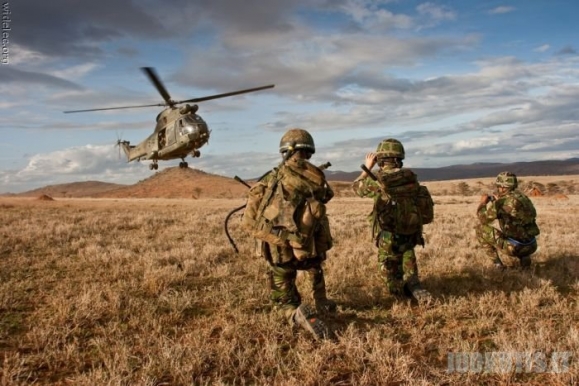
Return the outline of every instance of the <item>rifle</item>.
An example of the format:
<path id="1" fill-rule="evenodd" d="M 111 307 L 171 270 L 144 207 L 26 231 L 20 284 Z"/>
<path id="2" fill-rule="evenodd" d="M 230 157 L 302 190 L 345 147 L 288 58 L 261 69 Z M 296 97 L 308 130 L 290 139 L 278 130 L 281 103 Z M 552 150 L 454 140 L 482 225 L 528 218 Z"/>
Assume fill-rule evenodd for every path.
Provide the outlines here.
<path id="1" fill-rule="evenodd" d="M 365 164 L 361 164 L 361 168 L 373 181 L 377 182 L 381 189 L 381 191 L 385 200 L 388 201 L 392 198 L 391 197 L 387 192 L 387 188 L 383 183 L 377 176 L 373 174 L 371 170 L 367 168 Z"/>
<path id="2" fill-rule="evenodd" d="M 241 210 L 245 208 L 247 204 L 243 204 L 242 206 L 235 208 L 228 213 L 225 219 L 224 224 L 224 230 L 229 242 L 234 249 L 237 254 L 239 251 L 234 240 L 230 235 L 228 228 L 228 222 L 232 215 Z M 295 150 L 293 150 L 296 144 L 292 144 L 289 149 L 284 155 L 283 159 L 276 169 L 277 170 L 294 154 Z M 245 186 L 251 189 L 251 186 L 245 181 L 236 175 L 234 179 Z M 332 166 L 331 162 L 327 162 L 317 167 L 322 170 L 324 170 Z M 257 182 L 261 181 L 264 177 L 270 173 L 270 170 L 258 178 Z"/>

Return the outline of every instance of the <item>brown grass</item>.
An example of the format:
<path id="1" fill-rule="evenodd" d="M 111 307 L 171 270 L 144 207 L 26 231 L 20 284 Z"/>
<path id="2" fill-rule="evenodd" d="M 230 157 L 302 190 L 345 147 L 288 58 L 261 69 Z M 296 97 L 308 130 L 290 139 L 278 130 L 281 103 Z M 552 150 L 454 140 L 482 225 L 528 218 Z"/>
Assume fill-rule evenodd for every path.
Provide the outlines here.
<path id="1" fill-rule="evenodd" d="M 438 300 L 432 308 L 424 308 L 388 297 L 377 271 L 376 254 L 365 218 L 372 202 L 354 198 L 337 198 L 328 205 L 336 243 L 325 266 L 329 295 L 339 303 L 339 314 L 326 320 L 338 335 L 337 341 L 313 342 L 308 334 L 286 325 L 282 316 L 273 312 L 268 300 L 265 262 L 252 257 L 252 242 L 240 230 L 238 216 L 231 221 L 231 230 L 242 252 L 237 256 L 229 245 L 221 227 L 227 211 L 241 204 L 242 200 L 192 199 L 61 199 L 53 202 L 18 198 L 0 198 L 0 381 L 4 384 L 138 385 L 237 384 L 315 385 L 402 385 L 461 384 L 564 385 L 577 384 L 579 373 L 578 295 L 579 255 L 576 249 L 579 196 L 570 195 L 569 200 L 534 199 L 539 213 L 538 222 L 542 232 L 534 270 L 530 274 L 513 269 L 503 274 L 492 271 L 483 253 L 477 249 L 472 227 L 478 197 L 436 196 L 436 221 L 426 227 L 427 247 L 417 249 L 423 284 Z M 573 352 L 570 371 L 562 374 L 540 373 L 476 374 L 447 373 L 447 353 L 452 352 Z M 306 302 L 312 299 L 302 276 L 298 281 Z"/>

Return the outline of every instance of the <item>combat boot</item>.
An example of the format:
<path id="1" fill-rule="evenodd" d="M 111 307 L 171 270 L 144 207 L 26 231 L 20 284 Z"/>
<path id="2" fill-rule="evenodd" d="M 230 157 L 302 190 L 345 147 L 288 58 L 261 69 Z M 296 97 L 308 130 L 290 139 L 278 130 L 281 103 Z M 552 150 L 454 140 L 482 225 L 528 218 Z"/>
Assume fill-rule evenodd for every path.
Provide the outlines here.
<path id="1" fill-rule="evenodd" d="M 500 259 L 501 258 L 496 257 L 493 262 L 493 266 L 497 271 L 501 271 L 501 272 L 505 270 L 506 268 Z"/>
<path id="2" fill-rule="evenodd" d="M 294 312 L 292 320 L 297 325 L 303 328 L 312 334 L 316 340 L 330 339 L 330 332 L 328 328 L 325 323 L 316 317 L 316 313 L 308 306 L 302 303 Z"/>
<path id="3" fill-rule="evenodd" d="M 319 298 L 315 299 L 315 305 L 317 312 L 321 314 L 328 313 L 335 313 L 337 309 L 337 304 L 335 301 L 325 298 Z"/>
<path id="4" fill-rule="evenodd" d="M 404 287 L 405 292 L 417 301 L 421 305 L 430 305 L 434 300 L 430 292 L 423 288 L 419 283 L 415 283 L 411 284 L 407 283 Z"/>

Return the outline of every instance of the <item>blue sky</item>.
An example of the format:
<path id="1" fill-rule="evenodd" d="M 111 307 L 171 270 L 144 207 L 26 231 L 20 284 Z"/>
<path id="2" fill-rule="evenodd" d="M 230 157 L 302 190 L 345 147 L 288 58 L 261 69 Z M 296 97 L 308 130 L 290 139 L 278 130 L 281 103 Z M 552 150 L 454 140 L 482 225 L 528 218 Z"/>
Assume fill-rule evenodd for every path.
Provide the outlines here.
<path id="1" fill-rule="evenodd" d="M 332 162 L 334 170 L 354 171 L 382 138 L 398 137 L 407 149 L 406 167 L 434 167 L 481 162 L 511 162 L 579 157 L 579 26 L 575 19 L 579 12 L 577 1 L 431 1 L 299 0 L 245 1 L 127 0 L 75 1 L 9 0 L 2 10 L 11 20 L 3 51 L 8 53 L 8 63 L 0 63 L 0 192 L 18 192 L 52 184 L 93 180 L 130 184 L 152 175 L 146 162 L 127 163 L 114 145 L 119 137 L 136 144 L 152 133 L 160 107 L 63 115 L 64 110 L 158 103 L 161 98 L 139 68 L 145 66 L 155 67 L 172 97 L 181 100 L 275 83 L 274 89 L 201 103 L 199 112 L 212 130 L 210 142 L 201 149 L 201 158 L 187 160 L 190 166 L 212 173 L 249 178 L 260 175 L 279 161 L 278 142 L 284 131 L 295 126 L 311 131 L 316 143 L 315 163 Z M 160 169 L 178 164 L 178 160 L 160 163 Z"/>

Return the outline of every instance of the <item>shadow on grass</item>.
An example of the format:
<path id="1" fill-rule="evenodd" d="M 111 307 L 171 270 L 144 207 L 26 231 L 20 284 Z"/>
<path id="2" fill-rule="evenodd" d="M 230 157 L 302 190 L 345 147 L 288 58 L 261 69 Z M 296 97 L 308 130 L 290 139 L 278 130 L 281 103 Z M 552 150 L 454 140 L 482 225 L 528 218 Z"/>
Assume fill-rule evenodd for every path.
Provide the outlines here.
<path id="1" fill-rule="evenodd" d="M 346 330 L 351 325 L 355 324 L 357 329 L 367 331 L 372 329 L 378 325 L 384 324 L 391 325 L 395 324 L 395 320 L 391 314 L 391 309 L 397 304 L 410 307 L 416 306 L 416 302 L 412 302 L 409 298 L 391 296 L 383 282 L 378 281 L 367 286 L 343 288 L 337 301 L 339 306 L 339 311 L 335 314 L 324 315 L 323 318 L 328 324 L 338 335 Z"/>
<path id="2" fill-rule="evenodd" d="M 431 276 L 422 280 L 424 287 L 431 291 L 436 298 L 447 296 L 463 297 L 473 294 L 481 294 L 491 291 L 500 291 L 508 293 L 521 291 L 527 288 L 540 288 L 541 280 L 549 280 L 559 293 L 564 296 L 573 295 L 577 292 L 573 287 L 579 278 L 579 256 L 568 254 L 554 256 L 547 261 L 533 262 L 531 270 L 523 271 L 517 266 L 501 272 L 489 266 L 473 267 L 467 267 L 459 271 L 439 276 Z"/>
<path id="3" fill-rule="evenodd" d="M 579 255 L 575 254 L 558 254 L 546 261 L 536 263 L 533 268 L 533 273 L 535 276 L 552 282 L 557 291 L 563 295 L 577 295 L 577 290 L 572 287 L 579 281 Z"/>

